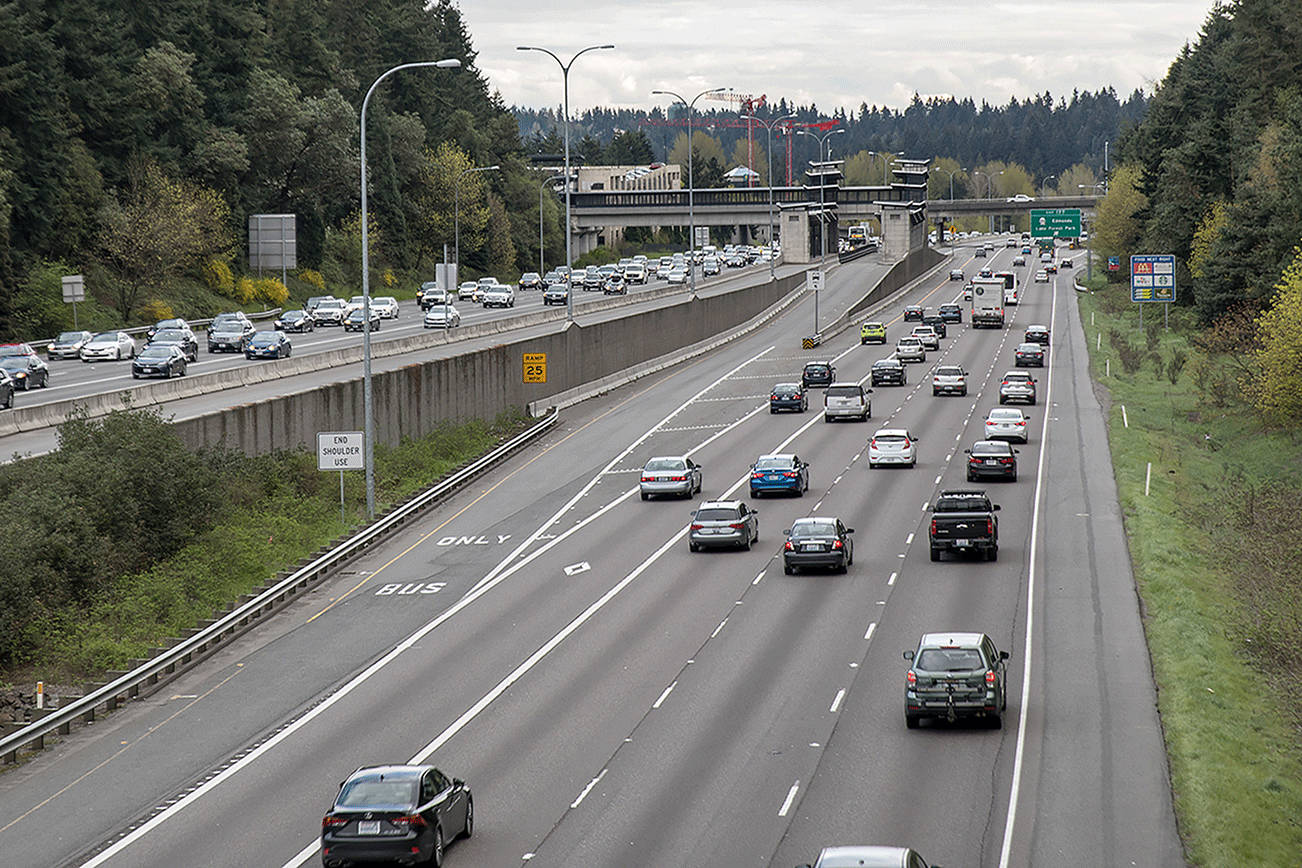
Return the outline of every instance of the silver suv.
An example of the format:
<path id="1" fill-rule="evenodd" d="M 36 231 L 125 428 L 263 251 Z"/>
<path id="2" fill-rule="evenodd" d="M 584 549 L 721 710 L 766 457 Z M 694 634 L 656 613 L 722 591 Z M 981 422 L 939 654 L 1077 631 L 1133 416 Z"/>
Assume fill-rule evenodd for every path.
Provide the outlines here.
<path id="1" fill-rule="evenodd" d="M 692 513 L 692 520 L 689 530 L 689 550 L 695 552 L 711 547 L 738 547 L 749 550 L 752 544 L 759 542 L 759 532 L 758 511 L 752 510 L 743 501 L 707 501 Z"/>
<path id="2" fill-rule="evenodd" d="M 866 389 L 856 382 L 833 382 L 826 390 L 824 397 L 825 403 L 824 418 L 827 423 L 839 418 L 851 418 L 860 421 L 867 421 L 871 414 L 871 404 L 868 394 L 872 389 Z"/>
<path id="3" fill-rule="evenodd" d="M 1030 373 L 1019 371 L 1010 371 L 1005 373 L 1000 383 L 999 396 L 1000 405 L 1012 402 L 1024 402 L 1034 406 L 1037 401 L 1037 381 Z"/>
<path id="4" fill-rule="evenodd" d="M 896 346 L 895 357 L 902 362 L 926 362 L 926 348 L 917 337 L 911 336 L 900 339 Z"/>

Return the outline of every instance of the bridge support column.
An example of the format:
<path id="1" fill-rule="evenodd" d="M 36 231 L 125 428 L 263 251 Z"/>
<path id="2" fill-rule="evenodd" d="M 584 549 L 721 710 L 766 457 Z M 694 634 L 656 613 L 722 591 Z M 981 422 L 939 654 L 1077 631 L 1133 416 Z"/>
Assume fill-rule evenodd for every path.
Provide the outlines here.
<path id="1" fill-rule="evenodd" d="M 784 208 L 779 213 L 777 218 L 781 243 L 781 254 L 784 262 L 802 264 L 811 262 L 811 238 L 809 214 L 805 208 Z"/>

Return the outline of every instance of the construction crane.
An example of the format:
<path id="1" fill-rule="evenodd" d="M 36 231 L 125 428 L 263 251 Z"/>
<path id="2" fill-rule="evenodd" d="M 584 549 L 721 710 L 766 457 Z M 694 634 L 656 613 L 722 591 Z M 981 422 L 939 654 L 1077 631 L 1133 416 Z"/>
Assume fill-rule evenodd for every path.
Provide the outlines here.
<path id="1" fill-rule="evenodd" d="M 833 119 L 825 121 L 811 122 L 782 121 L 774 126 L 775 135 L 786 137 L 786 186 L 793 186 L 793 141 L 796 128 L 805 128 L 816 129 L 823 132 L 839 126 L 840 120 Z M 717 118 L 699 119 L 693 121 L 694 127 L 707 129 L 720 128 L 745 128 L 750 130 L 754 122 L 739 118 Z M 686 118 L 671 119 L 659 119 L 647 117 L 638 122 L 640 126 L 685 127 L 689 124 Z"/>
<path id="2" fill-rule="evenodd" d="M 774 133 L 786 139 L 785 146 L 785 172 L 786 186 L 790 187 L 793 183 L 793 142 L 798 128 L 815 129 L 825 133 L 829 130 L 839 126 L 840 121 L 836 119 L 831 120 L 805 123 L 792 121 L 784 121 L 774 126 Z"/>
<path id="3" fill-rule="evenodd" d="M 715 93 L 707 93 L 705 98 L 711 100 L 725 102 L 736 107 L 743 116 L 752 116 L 766 104 L 766 95 L 762 94 L 758 96 L 735 93 L 730 90 L 725 92 Z M 747 119 L 745 125 L 747 132 L 747 168 L 751 173 L 747 178 L 747 186 L 752 186 L 755 178 L 753 121 Z"/>

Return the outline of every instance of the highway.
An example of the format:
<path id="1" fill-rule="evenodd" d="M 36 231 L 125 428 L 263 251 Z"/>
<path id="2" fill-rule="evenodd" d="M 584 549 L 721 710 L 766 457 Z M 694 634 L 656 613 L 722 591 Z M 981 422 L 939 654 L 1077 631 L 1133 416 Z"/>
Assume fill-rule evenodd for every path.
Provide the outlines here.
<path id="1" fill-rule="evenodd" d="M 17 394 L 15 406 L 24 407 L 133 389 L 153 381 L 132 379 L 130 360 L 85 363 L 79 360 L 47 359 L 50 370 L 49 387 Z M 542 303 L 541 292 L 517 290 L 515 307 L 486 309 L 468 300 L 453 303 L 461 313 L 463 325 L 520 316 L 548 309 Z M 362 344 L 361 332 L 346 332 L 340 327 L 321 327 L 312 332 L 289 334 L 295 356 L 341 349 Z M 372 333 L 372 342 L 382 342 L 424 333 L 423 317 L 414 300 L 401 301 L 398 320 L 381 320 L 381 327 Z M 192 375 L 246 366 L 276 364 L 278 360 L 248 360 L 238 353 L 207 353 L 205 331 L 196 330 L 199 346 L 199 359 L 188 366 L 188 374 Z M 767 272 L 768 264 L 755 264 L 739 269 L 729 269 L 719 276 L 698 280 L 698 289 L 703 291 L 733 284 L 740 279 L 755 280 Z M 586 302 L 607 297 L 601 293 L 580 290 L 575 293 L 575 313 L 582 311 Z M 652 279 L 648 284 L 629 286 L 629 299 L 635 301 L 640 292 L 667 287 L 666 282 Z M 779 266 L 779 276 L 802 270 L 805 266 Z M 254 323 L 261 330 L 272 329 L 272 320 L 260 320 Z M 137 347 L 145 346 L 142 335 Z M 685 285 L 682 293 L 691 292 Z"/>
<path id="2" fill-rule="evenodd" d="M 1098 402 L 1091 387 L 1069 271 L 1050 284 L 1029 284 L 1003 332 L 951 325 L 941 351 L 910 367 L 908 386 L 876 388 L 868 424 L 824 423 L 815 400 L 808 415 L 769 415 L 767 391 L 812 359 L 833 358 L 840 379 L 860 379 L 908 328 L 898 320 L 903 304 L 948 302 L 961 291 L 943 267 L 885 305 L 891 345 L 861 347 L 853 329 L 812 352 L 798 349 L 812 314 L 812 298 L 722 349 L 571 409 L 557 430 L 191 671 L 0 778 L 0 849 L 6 865 L 319 865 L 318 826 L 339 782 L 358 765 L 395 761 L 432 762 L 473 787 L 477 833 L 448 849 L 449 866 L 791 866 L 814 860 L 821 846 L 849 843 L 907 844 L 941 865 L 1182 865 L 1152 682 Z M 1017 483 L 985 484 L 1002 508 L 998 562 L 929 562 L 925 505 L 941 487 L 965 487 L 962 449 L 977 439 L 1025 324 L 1048 323 L 1055 333 Z M 926 630 L 983 630 L 1011 654 L 1008 713 L 1001 731 L 970 724 L 904 729 L 902 655 Z M 793 451 L 812 463 L 811 490 L 802 498 L 750 500 L 760 512 L 760 543 L 750 551 L 690 554 L 684 538 L 692 502 L 637 498 L 637 471 L 649 456 L 689 453 L 705 468 L 705 497 L 745 496 L 749 463 L 767 451 Z M 857 533 L 850 574 L 782 575 L 782 528 L 809 514 L 840 515 Z M 917 468 L 867 470 L 866 438 L 888 422 L 920 437 Z M 830 271 L 821 306 L 832 317 L 859 299 L 876 264 L 855 262 Z M 933 398 L 925 371 L 940 362 L 968 368 L 970 397 Z M 952 263 L 968 272 L 1012 258 L 1012 249 L 975 261 L 962 247 Z"/>

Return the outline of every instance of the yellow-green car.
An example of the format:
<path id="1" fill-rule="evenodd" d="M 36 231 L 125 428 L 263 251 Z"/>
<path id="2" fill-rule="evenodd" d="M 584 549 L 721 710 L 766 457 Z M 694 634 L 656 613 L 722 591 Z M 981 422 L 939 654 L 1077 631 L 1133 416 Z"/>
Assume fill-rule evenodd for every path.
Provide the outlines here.
<path id="1" fill-rule="evenodd" d="M 880 322 L 864 322 L 861 326 L 860 336 L 861 340 L 861 345 L 873 342 L 885 344 L 887 340 L 886 325 Z"/>

